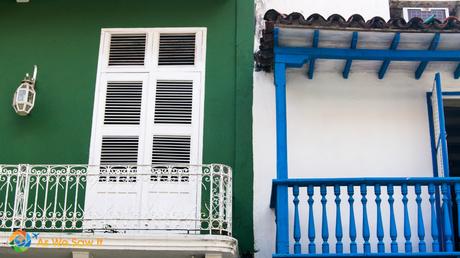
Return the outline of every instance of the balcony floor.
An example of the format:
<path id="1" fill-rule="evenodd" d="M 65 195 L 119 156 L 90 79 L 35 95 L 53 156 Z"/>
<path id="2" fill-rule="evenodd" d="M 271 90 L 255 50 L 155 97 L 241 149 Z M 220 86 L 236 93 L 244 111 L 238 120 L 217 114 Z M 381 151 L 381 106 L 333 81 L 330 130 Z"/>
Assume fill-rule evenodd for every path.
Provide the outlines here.
<path id="1" fill-rule="evenodd" d="M 237 257 L 237 242 L 233 237 L 214 235 L 180 235 L 176 234 L 152 235 L 141 235 L 98 233 L 40 233 L 37 239 L 33 239 L 31 247 L 26 252 L 19 254 L 22 257 L 46 257 L 67 258 L 71 257 L 72 252 L 89 252 L 93 257 L 102 258 L 127 257 L 143 258 L 151 257 L 174 258 L 188 258 L 193 255 L 200 257 L 206 254 L 220 254 L 226 258 Z M 8 246 L 8 239 L 11 234 L 10 232 L 0 232 L 0 257 L 5 258 L 14 257 L 18 257 L 18 253 L 16 253 Z M 82 244 L 84 242 L 93 244 Z M 58 245 L 56 240 L 60 240 Z"/>
<path id="2" fill-rule="evenodd" d="M 435 253 L 429 252 L 421 253 L 415 252 L 413 253 L 384 253 L 354 254 L 273 254 L 272 258 L 317 258 L 322 257 L 320 258 L 337 257 L 335 258 L 344 257 L 351 258 L 351 257 L 355 258 L 374 257 L 460 257 L 460 252 L 439 252 Z"/>

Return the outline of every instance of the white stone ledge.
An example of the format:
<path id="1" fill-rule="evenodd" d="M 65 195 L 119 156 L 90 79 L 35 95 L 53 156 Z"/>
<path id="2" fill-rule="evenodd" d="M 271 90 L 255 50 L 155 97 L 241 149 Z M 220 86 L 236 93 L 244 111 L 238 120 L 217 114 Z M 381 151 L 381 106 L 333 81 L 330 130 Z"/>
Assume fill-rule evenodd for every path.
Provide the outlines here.
<path id="1" fill-rule="evenodd" d="M 105 257 L 101 254 L 109 254 L 112 249 L 116 255 L 106 257 L 124 257 L 123 253 L 137 255 L 141 255 L 146 252 L 151 254 L 166 255 L 173 257 L 192 257 L 193 255 L 220 254 L 224 257 L 237 257 L 237 240 L 229 236 L 211 235 L 154 234 L 148 235 L 146 233 L 138 234 L 102 233 L 40 233 L 37 239 L 33 239 L 30 249 L 21 255 L 29 256 L 33 254 L 38 255 L 43 255 L 54 249 L 53 254 L 63 253 L 61 254 L 66 257 L 73 251 L 88 251 L 98 257 Z M 8 245 L 8 238 L 11 232 L 0 232 L 0 257 L 7 257 L 17 255 Z M 82 240 L 91 245 L 82 245 Z M 56 240 L 60 240 L 58 245 Z"/>

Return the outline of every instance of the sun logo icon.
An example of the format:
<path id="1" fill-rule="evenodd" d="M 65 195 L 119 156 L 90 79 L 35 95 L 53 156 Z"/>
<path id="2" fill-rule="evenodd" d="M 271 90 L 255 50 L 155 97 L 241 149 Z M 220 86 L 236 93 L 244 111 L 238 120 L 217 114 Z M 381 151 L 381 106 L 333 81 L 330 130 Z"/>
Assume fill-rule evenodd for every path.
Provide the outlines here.
<path id="1" fill-rule="evenodd" d="M 15 252 L 20 253 L 27 251 L 31 244 L 32 240 L 30 234 L 26 232 L 23 230 L 19 229 L 19 230 L 14 231 L 9 238 L 8 241 L 9 244 Z"/>

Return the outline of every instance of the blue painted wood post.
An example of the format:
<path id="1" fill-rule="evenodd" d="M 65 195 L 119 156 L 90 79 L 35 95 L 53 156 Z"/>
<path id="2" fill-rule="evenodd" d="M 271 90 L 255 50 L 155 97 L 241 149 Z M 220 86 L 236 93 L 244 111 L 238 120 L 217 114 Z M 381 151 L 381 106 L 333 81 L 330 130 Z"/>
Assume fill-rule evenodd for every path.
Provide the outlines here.
<path id="1" fill-rule="evenodd" d="M 347 59 L 343 70 L 343 78 L 347 79 L 349 75 L 351 69 L 352 63 L 352 59 Z M 350 46 L 351 49 L 356 49 L 357 44 L 358 40 L 358 32 L 353 32 L 351 41 Z"/>
<path id="2" fill-rule="evenodd" d="M 460 237 L 460 204 L 460 183 L 455 183 L 454 189 L 455 189 L 456 198 L 457 210 L 457 222 L 458 220 L 457 226 L 458 236 Z"/>
<path id="3" fill-rule="evenodd" d="M 398 244 L 396 240 L 397 238 L 397 231 L 395 219 L 394 208 L 394 196 L 393 198 L 394 190 L 394 186 L 390 183 L 387 187 L 388 199 L 390 210 L 390 228 L 391 248 L 391 252 L 394 253 L 398 253 Z"/>
<path id="4" fill-rule="evenodd" d="M 315 227 L 314 216 L 313 207 L 314 201 L 313 197 L 314 193 L 314 186 L 312 185 L 308 185 L 307 191 L 308 199 L 309 212 L 308 233 L 309 243 L 308 247 L 309 251 L 309 254 L 313 254 L 316 253 L 315 236 Z"/>
<path id="5" fill-rule="evenodd" d="M 428 63 L 427 61 L 423 61 L 425 62 L 421 62 L 417 68 L 415 73 L 415 77 L 417 80 L 420 79 Z M 440 34 L 438 31 L 434 36 L 432 40 L 428 49 L 432 51 L 436 49 L 440 40 Z"/>
<path id="6" fill-rule="evenodd" d="M 325 185 L 321 185 L 320 189 L 320 193 L 322 197 L 321 199 L 322 207 L 322 241 L 323 239 L 322 248 L 322 253 L 324 254 L 328 254 L 329 252 L 329 245 L 328 241 L 329 235 L 328 228 L 327 209 L 326 207 L 327 201 L 326 197 L 327 193 L 327 188 Z"/>
<path id="7" fill-rule="evenodd" d="M 404 213 L 404 237 L 406 241 L 405 242 L 405 252 L 407 253 L 412 253 L 411 232 L 410 220 L 409 216 L 408 209 L 407 203 L 408 205 L 408 200 L 407 196 L 408 192 L 408 188 L 407 184 L 403 184 L 401 187 L 402 198 Z"/>
<path id="8" fill-rule="evenodd" d="M 309 79 L 313 79 L 313 77 L 315 66 L 315 59 L 313 58 L 309 60 L 309 64 L 308 77 Z M 312 48 L 316 48 L 318 47 L 319 37 L 319 30 L 314 30 L 312 42 Z"/>
<path id="9" fill-rule="evenodd" d="M 297 185 L 293 186 L 293 194 L 294 200 L 293 198 L 294 208 L 294 229 L 293 236 L 295 241 L 294 246 L 294 253 L 296 254 L 300 254 L 301 252 L 301 246 L 300 242 L 301 236 L 301 230 L 300 226 L 299 209 L 298 207 L 299 203 L 299 197 L 298 199 L 299 193 L 299 187 L 300 186 Z"/>
<path id="10" fill-rule="evenodd" d="M 286 67 L 284 63 L 277 62 L 275 65 L 275 69 L 274 73 L 275 77 L 276 111 L 277 148 L 277 179 L 288 179 L 287 156 L 287 137 L 286 104 Z M 276 228 L 277 232 L 276 234 L 277 240 L 276 249 L 277 253 L 285 254 L 289 253 L 289 231 L 288 192 L 288 187 L 283 185 L 278 185 L 277 188 L 276 213 Z M 277 41 L 277 35 L 275 40 Z"/>
<path id="11" fill-rule="evenodd" d="M 446 251 L 449 252 L 453 251 L 452 234 L 452 225 L 450 219 L 450 212 L 449 208 L 450 204 L 449 195 L 450 194 L 449 187 L 447 184 L 442 184 L 441 190 L 442 192 L 442 199 L 443 201 L 442 206 L 443 220 L 444 238 Z"/>
<path id="12" fill-rule="evenodd" d="M 422 189 L 420 184 L 416 184 L 418 185 L 415 185 L 415 189 L 417 208 L 417 220 L 419 244 L 419 252 L 426 252 L 426 244 L 424 239 L 425 237 L 425 232 L 423 214 L 421 204 L 422 200 L 421 195 Z"/>
<path id="13" fill-rule="evenodd" d="M 349 196 L 348 200 L 349 204 L 350 213 L 349 222 L 349 226 L 350 246 L 350 253 L 357 253 L 357 249 L 356 238 L 357 237 L 355 221 L 354 208 L 353 206 L 354 202 L 353 193 L 354 195 L 354 186 L 352 185 L 348 185 L 347 188 L 347 192 Z"/>
<path id="14" fill-rule="evenodd" d="M 460 77 L 460 63 L 456 68 L 454 72 L 454 77 L 455 79 L 459 79 Z"/>
<path id="15" fill-rule="evenodd" d="M 433 252 L 439 252 L 440 250 L 439 242 L 438 221 L 436 213 L 436 202 L 435 204 L 436 199 L 435 194 L 436 188 L 434 184 L 429 184 L 428 187 L 429 199 L 431 211 L 431 235 L 433 240 L 432 245 Z"/>
<path id="16" fill-rule="evenodd" d="M 343 245 L 342 240 L 343 236 L 342 227 L 341 216 L 341 212 L 340 205 L 341 201 L 340 197 L 341 191 L 340 185 L 335 185 L 334 188 L 334 193 L 336 197 L 335 199 L 336 207 L 336 229 L 335 233 L 337 242 L 336 243 L 336 253 L 340 254 L 343 253 Z"/>
<path id="17" fill-rule="evenodd" d="M 375 203 L 376 201 L 377 211 L 377 230 L 376 234 L 378 239 L 378 242 L 377 247 L 378 253 L 384 253 L 385 251 L 385 245 L 383 241 L 384 235 L 384 231 L 382 218 L 381 205 L 381 186 L 377 183 L 374 187 L 374 191 L 376 196 Z"/>
<path id="18" fill-rule="evenodd" d="M 383 61 L 378 73 L 378 77 L 379 79 L 383 79 L 388 68 L 390 64 L 390 59 L 389 61 L 388 59 Z M 398 32 L 396 32 L 393 38 L 392 42 L 390 46 L 390 50 L 396 50 L 400 40 L 400 33 Z"/>
<path id="19" fill-rule="evenodd" d="M 361 200 L 363 212 L 363 235 L 364 243 L 363 247 L 364 253 L 370 253 L 371 251 L 369 240 L 370 238 L 370 232 L 368 220 L 367 207 L 367 197 L 366 199 L 367 191 L 367 185 L 361 183 L 360 188 L 361 193 L 362 197 Z"/>

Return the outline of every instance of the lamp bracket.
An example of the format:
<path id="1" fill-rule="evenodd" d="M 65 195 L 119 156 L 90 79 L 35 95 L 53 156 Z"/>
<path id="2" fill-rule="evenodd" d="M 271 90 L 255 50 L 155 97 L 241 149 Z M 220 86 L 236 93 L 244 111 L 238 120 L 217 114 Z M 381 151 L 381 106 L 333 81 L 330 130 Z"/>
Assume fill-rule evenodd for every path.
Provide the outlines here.
<path id="1" fill-rule="evenodd" d="M 34 83 L 36 81 L 36 77 L 37 75 L 38 69 L 37 65 L 34 65 L 34 69 L 33 73 L 32 80 Z"/>

